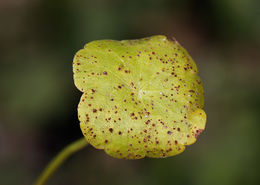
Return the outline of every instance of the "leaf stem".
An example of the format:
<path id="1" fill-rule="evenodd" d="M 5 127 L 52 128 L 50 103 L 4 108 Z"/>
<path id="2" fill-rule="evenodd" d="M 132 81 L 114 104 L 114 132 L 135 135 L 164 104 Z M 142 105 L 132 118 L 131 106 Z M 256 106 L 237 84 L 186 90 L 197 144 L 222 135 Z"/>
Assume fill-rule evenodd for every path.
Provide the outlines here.
<path id="1" fill-rule="evenodd" d="M 35 182 L 34 185 L 44 185 L 46 182 L 54 173 L 66 159 L 76 152 L 88 145 L 88 143 L 85 138 L 82 138 L 73 142 L 67 146 L 54 157 L 45 168 L 41 174 Z"/>

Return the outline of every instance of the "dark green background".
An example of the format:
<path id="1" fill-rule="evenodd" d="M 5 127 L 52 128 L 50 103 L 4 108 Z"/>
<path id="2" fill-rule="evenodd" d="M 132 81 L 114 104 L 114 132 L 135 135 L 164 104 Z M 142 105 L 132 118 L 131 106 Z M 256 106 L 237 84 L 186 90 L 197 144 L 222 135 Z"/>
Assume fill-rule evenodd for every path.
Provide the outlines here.
<path id="1" fill-rule="evenodd" d="M 91 1 L 69 0 L 0 0 L 0 7 L 0 159 L 0 184 L 7 185 L 27 185 L 32 183 L 49 160 L 61 149 L 69 143 L 82 136 L 77 118 L 77 106 L 81 93 L 74 87 L 72 75 L 72 60 L 75 53 L 86 43 L 93 40 L 106 39 L 135 39 L 158 34 L 163 34 L 169 37 L 174 36 L 188 51 L 198 65 L 199 73 L 205 87 L 205 108 L 208 118 L 206 130 L 199 138 L 198 142 L 191 146 L 187 147 L 186 151 L 180 155 L 164 159 L 145 159 L 133 161 L 114 159 L 91 147 L 86 148 L 69 159 L 47 184 L 52 185 L 166 185 L 257 185 L 260 181 L 260 149 L 259 145 L 260 137 L 260 23 L 260 0 L 164 0 L 160 1 L 152 0 L 133 0 L 129 1 L 111 0 L 95 0 Z"/>

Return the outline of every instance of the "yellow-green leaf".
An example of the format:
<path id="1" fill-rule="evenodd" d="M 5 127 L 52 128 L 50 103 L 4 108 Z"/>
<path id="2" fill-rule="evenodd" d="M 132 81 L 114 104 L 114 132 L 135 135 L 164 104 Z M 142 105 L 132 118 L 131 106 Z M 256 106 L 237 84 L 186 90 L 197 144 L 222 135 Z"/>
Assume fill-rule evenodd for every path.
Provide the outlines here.
<path id="1" fill-rule="evenodd" d="M 204 130 L 206 121 L 206 115 L 203 110 L 204 102 L 204 96 L 202 84 L 197 74 L 198 71 L 196 65 L 185 49 L 180 46 L 176 41 L 168 40 L 165 36 L 159 35 L 137 40 L 125 40 L 121 41 L 109 40 L 94 41 L 89 43 L 75 55 L 73 63 L 74 80 L 77 88 L 83 92 L 78 108 L 78 115 L 82 132 L 89 143 L 98 149 L 104 149 L 106 153 L 116 158 L 139 159 L 146 156 L 150 157 L 159 158 L 171 156 L 181 153 L 185 148 L 185 146 L 194 143 L 198 135 Z"/>

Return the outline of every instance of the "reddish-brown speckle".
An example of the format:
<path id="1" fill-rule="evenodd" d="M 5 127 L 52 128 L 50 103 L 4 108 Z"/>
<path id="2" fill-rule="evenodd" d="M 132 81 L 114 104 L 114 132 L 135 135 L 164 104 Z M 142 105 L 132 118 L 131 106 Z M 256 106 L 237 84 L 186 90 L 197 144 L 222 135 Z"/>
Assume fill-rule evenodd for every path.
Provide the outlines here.
<path id="1" fill-rule="evenodd" d="M 197 131 L 196 129 L 195 137 L 197 138 L 203 131 L 203 129 L 198 129 Z"/>

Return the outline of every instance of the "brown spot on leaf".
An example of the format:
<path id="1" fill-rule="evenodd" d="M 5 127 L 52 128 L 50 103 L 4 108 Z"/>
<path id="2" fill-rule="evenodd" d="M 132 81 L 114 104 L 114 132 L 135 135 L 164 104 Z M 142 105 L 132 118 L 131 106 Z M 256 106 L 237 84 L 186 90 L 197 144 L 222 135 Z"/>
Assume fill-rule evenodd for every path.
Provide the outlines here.
<path id="1" fill-rule="evenodd" d="M 203 129 L 198 129 L 197 131 L 196 129 L 195 138 L 197 138 L 203 131 Z"/>

